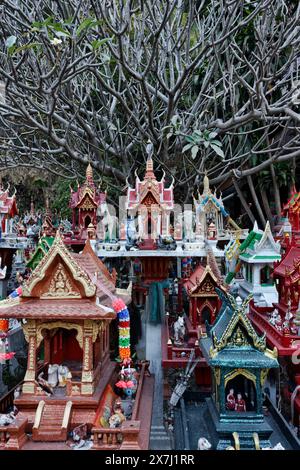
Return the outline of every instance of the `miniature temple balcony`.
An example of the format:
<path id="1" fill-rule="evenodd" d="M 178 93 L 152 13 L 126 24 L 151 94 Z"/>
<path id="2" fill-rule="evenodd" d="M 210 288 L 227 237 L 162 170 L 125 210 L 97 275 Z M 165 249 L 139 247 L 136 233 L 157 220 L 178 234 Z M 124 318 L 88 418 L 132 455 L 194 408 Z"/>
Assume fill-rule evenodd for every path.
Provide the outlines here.
<path id="1" fill-rule="evenodd" d="M 120 427 L 114 428 L 110 428 L 94 425 L 91 430 L 93 438 L 93 450 L 140 450 L 148 448 L 148 440 L 150 431 L 151 419 L 151 414 L 149 414 L 149 404 L 153 399 L 153 377 L 150 377 L 147 372 L 148 364 L 143 364 L 140 372 L 137 390 L 131 417 L 132 418 L 122 423 Z"/>
<path id="2" fill-rule="evenodd" d="M 27 424 L 28 418 L 19 418 L 17 417 L 13 423 L 7 426 L 0 426 L 0 450 L 20 450 L 28 439 L 25 431 Z"/>
<path id="3" fill-rule="evenodd" d="M 274 310 L 272 307 L 268 307 L 262 308 L 263 307 L 256 308 L 251 302 L 249 316 L 252 322 L 260 333 L 266 332 L 267 342 L 270 347 L 276 347 L 278 351 L 279 356 L 289 356 L 293 354 L 298 347 L 297 342 L 300 340 L 298 335 L 289 334 L 287 335 L 280 331 L 274 326 L 270 324 L 269 319 L 267 315 Z M 294 340 L 296 345 L 293 347 Z"/>

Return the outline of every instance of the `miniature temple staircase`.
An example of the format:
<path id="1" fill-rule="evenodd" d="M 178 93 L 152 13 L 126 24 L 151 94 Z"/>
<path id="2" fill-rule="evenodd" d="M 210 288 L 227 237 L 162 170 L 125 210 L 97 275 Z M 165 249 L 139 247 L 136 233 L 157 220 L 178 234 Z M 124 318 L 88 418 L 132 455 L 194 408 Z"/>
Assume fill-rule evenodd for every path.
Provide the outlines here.
<path id="1" fill-rule="evenodd" d="M 37 407 L 34 425 L 32 431 L 32 441 L 66 441 L 67 437 L 70 420 L 72 405 L 71 400 L 64 404 L 46 403 L 42 400 Z"/>

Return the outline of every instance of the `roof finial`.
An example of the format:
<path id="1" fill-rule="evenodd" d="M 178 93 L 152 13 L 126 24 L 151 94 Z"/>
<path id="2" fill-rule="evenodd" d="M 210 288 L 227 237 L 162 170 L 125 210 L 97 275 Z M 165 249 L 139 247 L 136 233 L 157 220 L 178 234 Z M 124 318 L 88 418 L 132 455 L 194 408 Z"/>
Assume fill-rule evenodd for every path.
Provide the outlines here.
<path id="1" fill-rule="evenodd" d="M 149 139 L 146 146 L 147 159 L 146 170 L 145 178 L 152 178 L 154 177 L 153 166 L 153 162 L 152 158 L 153 152 L 153 144 L 150 139 Z"/>
<path id="2" fill-rule="evenodd" d="M 93 170 L 91 164 L 89 163 L 86 170 L 86 180 L 89 181 L 93 181 Z"/>
<path id="3" fill-rule="evenodd" d="M 209 179 L 207 175 L 207 171 L 205 169 L 205 175 L 203 179 L 203 194 L 205 195 L 209 193 L 210 191 L 209 183 Z"/>

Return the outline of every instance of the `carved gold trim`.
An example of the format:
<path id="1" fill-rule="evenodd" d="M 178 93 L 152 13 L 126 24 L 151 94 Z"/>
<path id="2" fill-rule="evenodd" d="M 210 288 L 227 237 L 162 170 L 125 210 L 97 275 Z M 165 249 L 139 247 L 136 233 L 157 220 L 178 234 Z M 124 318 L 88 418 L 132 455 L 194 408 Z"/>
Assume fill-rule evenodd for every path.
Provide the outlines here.
<path id="1" fill-rule="evenodd" d="M 27 368 L 27 370 L 24 377 L 24 381 L 26 382 L 30 382 L 35 380 L 35 370 L 28 370 Z"/>
<path id="2" fill-rule="evenodd" d="M 69 279 L 63 267 L 62 263 L 58 263 L 57 268 L 51 280 L 48 292 L 43 293 L 40 298 L 42 299 L 61 298 L 59 299 L 81 298 L 80 293 L 73 290 Z"/>
<path id="3" fill-rule="evenodd" d="M 224 385 L 226 388 L 227 383 L 234 378 L 239 375 L 242 375 L 253 382 L 256 388 L 256 376 L 250 372 L 248 370 L 239 368 L 226 374 L 224 378 Z"/>
<path id="4" fill-rule="evenodd" d="M 82 374 L 82 382 L 87 383 L 92 383 L 93 381 L 93 371 L 91 370 L 87 371 L 83 371 Z"/>
<path id="5" fill-rule="evenodd" d="M 50 249 L 32 273 L 29 279 L 23 285 L 22 297 L 30 297 L 35 286 L 44 279 L 46 273 L 56 256 L 59 256 L 63 262 L 71 272 L 74 279 L 82 285 L 86 296 L 91 297 L 95 296 L 96 292 L 96 287 L 88 276 L 77 263 L 65 245 L 58 230 L 53 243 Z"/>
<path id="6" fill-rule="evenodd" d="M 42 334 L 42 330 L 45 329 L 51 330 L 55 328 L 61 328 L 70 330 L 71 329 L 76 329 L 77 333 L 76 338 L 81 348 L 83 348 L 83 331 L 82 326 L 75 323 L 70 323 L 61 321 L 57 321 L 55 322 L 43 323 L 39 325 L 38 324 L 36 336 L 37 336 L 37 347 L 39 346 L 41 342 L 44 338 Z"/>
<path id="7" fill-rule="evenodd" d="M 36 321 L 31 319 L 32 320 L 27 320 L 27 323 L 22 325 L 23 332 L 24 334 L 25 339 L 29 344 L 29 337 L 31 336 L 35 336 L 36 334 Z"/>
<path id="8" fill-rule="evenodd" d="M 214 349 L 218 351 L 222 350 L 228 343 L 232 335 L 235 328 L 239 321 L 243 324 L 247 332 L 252 339 L 255 348 L 262 352 L 266 352 L 266 333 L 259 337 L 252 324 L 246 314 L 246 309 L 253 295 L 251 294 L 245 299 L 241 307 L 238 306 L 234 297 L 230 294 L 226 294 L 220 293 L 221 299 L 226 302 L 228 308 L 233 309 L 233 313 L 231 318 L 224 331 L 220 339 L 217 338 L 214 331 L 212 335 L 213 345 Z"/>
<path id="9" fill-rule="evenodd" d="M 81 386 L 81 395 L 92 395 L 94 391 L 94 388 L 92 384 L 88 383 L 82 383 Z"/>
<path id="10" fill-rule="evenodd" d="M 220 384 L 221 371 L 219 367 L 217 367 L 214 369 L 214 373 L 216 384 L 217 385 L 219 386 Z"/>
<path id="11" fill-rule="evenodd" d="M 271 358 L 273 359 L 277 359 L 278 357 L 278 351 L 276 347 L 274 347 L 273 350 L 271 350 L 267 348 L 266 349 L 265 354 L 266 356 Z"/>
<path id="12" fill-rule="evenodd" d="M 267 377 L 269 370 L 270 369 L 262 369 L 261 371 L 261 375 L 260 382 L 261 380 L 261 385 L 262 387 Z"/>

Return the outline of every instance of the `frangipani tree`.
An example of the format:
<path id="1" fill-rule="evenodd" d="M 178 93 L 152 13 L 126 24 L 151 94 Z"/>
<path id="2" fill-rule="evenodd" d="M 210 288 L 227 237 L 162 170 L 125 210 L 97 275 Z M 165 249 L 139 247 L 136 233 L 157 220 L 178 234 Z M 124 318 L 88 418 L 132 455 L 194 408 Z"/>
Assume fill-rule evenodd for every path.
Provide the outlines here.
<path id="1" fill-rule="evenodd" d="M 122 187 L 129 172 L 146 158 L 145 145 L 151 140 L 157 165 L 174 176 L 184 198 L 189 197 L 194 187 L 200 185 L 206 168 L 212 184 L 217 186 L 233 179 L 237 189 L 260 171 L 277 162 L 292 161 L 300 155 L 298 83 L 299 57 L 299 23 L 300 7 L 297 0 L 196 0 L 70 0 L 66 2 L 51 0 L 3 0 L 0 6 L 0 26 L 3 40 L 0 44 L 0 79 L 4 85 L 0 107 L 0 123 L 2 135 L 0 150 L 0 168 L 20 166 L 44 169 L 75 179 L 88 159 L 100 174 L 108 178 L 109 184 Z M 257 156 L 258 163 L 253 165 L 253 155 Z"/>

